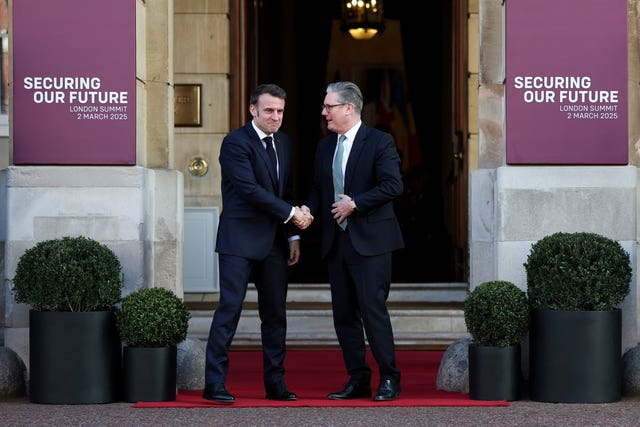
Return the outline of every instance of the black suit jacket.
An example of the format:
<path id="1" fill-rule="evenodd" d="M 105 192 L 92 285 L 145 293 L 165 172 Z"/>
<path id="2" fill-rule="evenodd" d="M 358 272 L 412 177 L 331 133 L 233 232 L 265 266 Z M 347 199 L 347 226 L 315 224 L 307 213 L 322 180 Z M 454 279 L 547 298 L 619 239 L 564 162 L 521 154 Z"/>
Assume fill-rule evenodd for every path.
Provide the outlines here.
<path id="1" fill-rule="evenodd" d="M 219 159 L 221 170 L 222 208 L 216 243 L 216 252 L 230 254 L 251 259 L 262 259 L 270 252 L 276 238 L 286 247 L 287 237 L 296 234 L 296 228 L 289 222 L 285 226 L 284 222 L 289 216 L 294 203 L 291 191 L 291 139 L 285 134 L 279 131 L 274 134 L 279 165 L 279 181 L 270 166 L 269 157 L 251 123 L 247 124 L 230 133 L 223 139 Z"/>
<path id="2" fill-rule="evenodd" d="M 358 253 L 365 256 L 378 255 L 404 247 L 401 230 L 393 209 L 393 200 L 403 193 L 403 185 L 400 172 L 400 159 L 392 135 L 362 124 L 357 133 L 346 165 L 344 191 L 355 201 L 357 208 L 347 219 L 349 233 L 353 246 Z M 337 144 L 337 135 L 333 134 L 322 139 L 318 145 L 315 160 L 315 169 L 312 189 L 307 205 L 314 216 L 320 216 L 322 227 L 322 256 L 325 257 L 333 244 L 337 230 L 335 221 L 331 212 L 331 206 L 334 201 L 334 192 L 332 176 L 332 165 L 334 152 Z"/>

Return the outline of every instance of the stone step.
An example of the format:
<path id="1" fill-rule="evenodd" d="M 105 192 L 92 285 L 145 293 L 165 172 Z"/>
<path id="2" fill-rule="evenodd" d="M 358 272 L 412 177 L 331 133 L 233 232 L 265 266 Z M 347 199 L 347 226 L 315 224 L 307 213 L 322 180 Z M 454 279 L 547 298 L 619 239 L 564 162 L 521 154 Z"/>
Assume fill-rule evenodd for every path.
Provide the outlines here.
<path id="1" fill-rule="evenodd" d="M 455 341 L 469 336 L 464 321 L 463 302 L 466 295 L 466 284 L 394 284 L 388 300 L 388 305 L 394 332 L 395 341 L 398 348 L 443 349 Z M 329 284 L 296 284 L 290 285 L 287 308 L 288 329 L 287 334 L 287 344 L 289 348 L 338 347 L 332 319 Z M 254 288 L 250 285 L 245 302 L 243 312 L 232 344 L 233 348 L 260 348 L 260 325 L 257 310 L 257 296 Z M 189 337 L 206 341 L 216 301 L 194 301 L 194 294 L 186 298 L 192 314 L 189 329 Z"/>

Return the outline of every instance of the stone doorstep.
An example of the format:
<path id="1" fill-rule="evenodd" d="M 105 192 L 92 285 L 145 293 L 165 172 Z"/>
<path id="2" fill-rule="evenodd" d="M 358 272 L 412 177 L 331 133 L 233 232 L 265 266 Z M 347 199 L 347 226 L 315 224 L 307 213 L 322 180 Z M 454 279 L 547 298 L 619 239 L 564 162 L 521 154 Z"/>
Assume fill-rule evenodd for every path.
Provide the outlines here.
<path id="1" fill-rule="evenodd" d="M 449 304 L 462 305 L 468 293 L 468 283 L 455 283 L 393 283 L 391 289 L 388 300 L 389 304 L 413 305 L 436 304 Z M 306 283 L 302 284 L 289 284 L 287 299 L 288 304 L 306 304 L 331 303 L 329 283 L 310 284 Z M 204 310 L 215 309 L 218 298 L 218 292 L 209 292 L 207 293 L 184 293 L 185 301 L 191 310 Z M 257 303 L 257 293 L 254 285 L 250 283 L 244 303 Z"/>
<path id="2" fill-rule="evenodd" d="M 421 309 L 391 309 L 390 312 L 396 345 L 400 348 L 430 348 L 445 349 L 453 342 L 459 339 L 468 338 L 462 309 L 445 309 L 425 307 Z M 288 311 L 288 322 L 287 345 L 291 347 L 334 347 L 338 345 L 333 326 L 331 310 L 322 308 L 317 310 L 301 309 L 290 309 Z M 256 308 L 244 308 L 232 345 L 242 347 L 260 347 L 260 330 L 258 314 Z M 194 339 L 206 340 L 208 335 L 213 311 L 205 310 L 191 311 L 192 317 L 189 328 L 189 336 Z"/>
<path id="3" fill-rule="evenodd" d="M 388 302 L 396 344 L 399 348 L 431 348 L 444 349 L 454 341 L 468 336 L 464 320 L 463 303 L 467 293 L 467 283 L 430 283 L 426 284 L 412 283 L 410 284 L 393 284 Z M 333 326 L 329 285 L 325 284 L 290 284 L 288 295 L 288 322 L 287 345 L 291 347 L 334 347 L 338 345 Z M 232 345 L 236 347 L 260 347 L 260 330 L 257 309 L 257 293 L 254 286 L 250 285 L 247 294 L 242 315 Z M 194 339 L 207 340 L 212 316 L 217 301 L 206 300 L 212 295 L 187 294 L 185 298 L 192 314 L 188 335 Z"/>

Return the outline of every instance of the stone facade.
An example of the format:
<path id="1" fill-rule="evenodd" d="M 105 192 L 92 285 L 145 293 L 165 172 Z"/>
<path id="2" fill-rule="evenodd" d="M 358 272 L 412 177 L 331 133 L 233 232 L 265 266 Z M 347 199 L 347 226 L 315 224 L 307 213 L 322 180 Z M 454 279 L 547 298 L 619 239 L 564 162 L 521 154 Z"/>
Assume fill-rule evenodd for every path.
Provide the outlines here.
<path id="1" fill-rule="evenodd" d="M 533 242 L 555 231 L 591 231 L 600 233 L 619 241 L 631 256 L 634 274 L 631 285 L 632 291 L 623 303 L 623 352 L 638 343 L 637 245 L 638 239 L 638 211 L 637 207 L 638 177 L 637 171 L 640 128 L 637 120 L 629 120 L 629 167 L 589 167 L 563 166 L 547 167 L 506 165 L 505 118 L 504 8 L 506 3 L 501 0 L 479 0 L 469 3 L 471 33 L 477 19 L 477 76 L 474 72 L 474 59 L 470 58 L 469 99 L 470 116 L 477 116 L 477 124 L 470 118 L 471 135 L 469 152 L 478 156 L 474 167 L 470 159 L 469 213 L 470 233 L 470 290 L 484 281 L 498 279 L 510 280 L 524 289 L 526 285 L 523 263 Z M 628 74 L 629 117 L 637 117 L 640 112 L 640 66 L 638 49 L 640 45 L 638 36 L 640 1 L 630 0 L 628 10 Z M 477 5 L 477 17 L 473 15 Z"/>
<path id="2" fill-rule="evenodd" d="M 165 286 L 182 294 L 181 272 L 182 268 L 181 227 L 183 206 L 221 206 L 220 175 L 215 166 L 222 138 L 230 129 L 230 53 L 229 2 L 225 0 L 136 0 L 137 156 L 137 167 L 102 170 L 104 181 L 94 181 L 95 169 L 12 167 L 10 137 L 0 139 L 0 277 L 10 279 L 20 253 L 36 241 L 47 236 L 85 232 L 108 241 L 125 262 L 128 289 L 143 286 Z M 637 167 L 640 162 L 640 121 L 629 119 L 629 167 L 575 168 L 508 167 L 505 162 L 504 105 L 505 77 L 504 0 L 471 0 L 467 1 L 469 146 L 466 158 L 470 173 L 469 198 L 469 223 L 470 289 L 485 280 L 509 279 L 524 287 L 522 262 L 532 242 L 551 231 L 581 228 L 601 232 L 620 241 L 633 257 L 634 273 L 637 267 Z M 408 310 L 394 318 L 411 343 L 411 333 L 432 335 L 440 343 L 452 342 L 465 334 L 461 311 L 445 311 L 440 318 L 406 317 Z M 175 83 L 202 84 L 202 128 L 173 128 L 173 87 Z M 15 307 L 8 286 L 0 295 L 0 340 L 23 356 L 26 352 L 25 307 Z M 629 117 L 638 117 L 640 106 L 640 40 L 638 36 L 640 0 L 629 0 Z M 624 348 L 638 341 L 638 324 L 636 278 L 634 274 L 633 291 L 624 304 Z M 195 157 L 205 158 L 211 167 L 205 176 L 190 175 L 188 165 Z M 39 204 L 47 200 L 52 203 L 74 200 L 74 206 L 54 213 L 43 210 Z M 194 321 L 192 335 L 205 334 L 211 313 L 206 311 Z M 184 295 L 188 301 L 215 302 L 218 294 Z M 257 333 L 255 312 L 249 312 L 244 322 Z M 95 200 L 99 194 L 115 197 L 115 207 Z M 311 301 L 326 295 L 326 289 L 305 292 Z M 310 315 L 298 320 L 309 325 L 325 325 Z M 91 189 L 79 187 L 78 170 L 87 183 Z M 58 184 L 45 189 L 40 181 L 49 179 Z M 425 332 L 425 324 L 445 333 Z M 119 238 L 106 237 L 105 230 L 115 231 Z M 318 332 L 333 334 L 330 325 Z M 129 203 L 117 202 L 125 194 Z"/>
<path id="3" fill-rule="evenodd" d="M 19 259 L 26 249 L 43 240 L 82 235 L 104 243 L 118 256 L 123 267 L 125 294 L 142 287 L 164 287 L 182 293 L 182 179 L 182 175 L 176 171 L 147 169 L 140 167 L 64 167 L 60 166 L 12 167 L 1 172 L 7 210 L 0 218 L 6 229 L 4 237 L 4 262 L 6 279 L 13 277 Z M 28 305 L 15 303 L 9 287 L 5 287 L 4 344 L 17 352 L 28 366 Z"/>

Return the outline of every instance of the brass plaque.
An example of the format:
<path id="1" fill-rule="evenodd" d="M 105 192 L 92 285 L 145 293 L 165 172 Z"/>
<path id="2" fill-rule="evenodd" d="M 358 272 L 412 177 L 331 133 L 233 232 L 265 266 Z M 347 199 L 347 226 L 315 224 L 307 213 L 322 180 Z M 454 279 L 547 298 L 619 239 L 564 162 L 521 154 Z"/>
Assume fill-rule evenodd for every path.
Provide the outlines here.
<path id="1" fill-rule="evenodd" d="M 201 119 L 201 84 L 174 84 L 174 127 L 197 127 L 202 126 Z"/>

